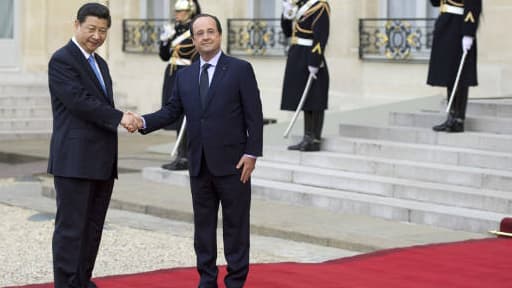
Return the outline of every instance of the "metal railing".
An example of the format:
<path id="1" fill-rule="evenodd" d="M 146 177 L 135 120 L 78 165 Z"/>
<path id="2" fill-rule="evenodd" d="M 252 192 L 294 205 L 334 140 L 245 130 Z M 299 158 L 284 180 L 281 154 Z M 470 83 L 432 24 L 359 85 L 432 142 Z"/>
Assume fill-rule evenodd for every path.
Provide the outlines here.
<path id="1" fill-rule="evenodd" d="M 288 47 L 288 40 L 283 33 L 280 24 L 280 19 L 228 19 L 228 30 L 227 53 L 238 56 L 286 56 Z"/>
<path id="2" fill-rule="evenodd" d="M 359 58 L 363 60 L 370 60 L 396 62 L 427 62 L 430 56 L 430 52 L 432 44 L 433 30 L 435 19 L 426 18 L 422 19 L 418 18 L 407 18 L 395 19 L 388 18 L 384 19 L 359 19 Z"/>
<path id="3" fill-rule="evenodd" d="M 165 23 L 169 23 L 169 19 L 123 19 L 123 44 L 122 51 L 129 53 L 158 54 L 159 50 L 159 37 Z"/>
<path id="4" fill-rule="evenodd" d="M 232 55 L 241 56 L 285 56 L 288 48 L 288 40 L 282 32 L 280 25 L 280 19 L 228 19 L 227 32 L 227 53 Z M 169 19 L 123 19 L 123 52 L 130 53 L 155 54 L 159 52 L 159 36 L 163 28 L 163 24 L 169 23 Z"/>
<path id="5" fill-rule="evenodd" d="M 363 60 L 369 60 L 393 62 L 425 62 L 429 59 L 432 40 L 433 27 L 435 19 L 406 18 L 396 19 L 387 18 L 383 19 L 376 18 L 372 19 L 359 19 L 359 58 Z M 228 19 L 227 32 L 227 53 L 232 55 L 239 56 L 279 57 L 286 56 L 290 41 L 284 35 L 280 26 L 280 19 Z M 131 53 L 158 54 L 158 40 L 164 24 L 170 21 L 166 19 L 124 19 L 123 24 L 123 52 Z"/>

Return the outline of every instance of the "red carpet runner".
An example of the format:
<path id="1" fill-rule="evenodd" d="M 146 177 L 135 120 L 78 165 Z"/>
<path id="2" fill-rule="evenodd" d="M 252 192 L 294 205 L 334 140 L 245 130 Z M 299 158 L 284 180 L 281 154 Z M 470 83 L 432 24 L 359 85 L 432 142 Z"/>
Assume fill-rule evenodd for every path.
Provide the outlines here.
<path id="1" fill-rule="evenodd" d="M 331 288 L 356 287 L 403 288 L 433 288 L 512 287 L 512 238 L 498 238 L 441 244 L 387 250 L 315 264 L 284 263 L 252 265 L 246 287 L 268 288 L 272 287 L 287 288 Z M 198 278 L 195 268 L 179 268 L 129 275 L 103 277 L 94 280 L 100 288 L 179 288 L 196 287 Z M 51 288 L 50 284 L 22 286 L 26 288 Z M 218 280 L 220 284 L 225 273 L 223 266 Z"/>

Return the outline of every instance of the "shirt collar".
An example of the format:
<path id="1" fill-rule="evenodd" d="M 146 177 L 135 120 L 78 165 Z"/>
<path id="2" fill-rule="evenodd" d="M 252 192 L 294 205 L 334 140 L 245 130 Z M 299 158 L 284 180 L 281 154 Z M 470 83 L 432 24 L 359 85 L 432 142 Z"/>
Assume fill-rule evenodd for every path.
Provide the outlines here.
<path id="1" fill-rule="evenodd" d="M 208 63 L 212 65 L 213 67 L 217 66 L 217 64 L 222 53 L 222 51 L 223 50 L 219 49 L 218 53 L 211 59 L 208 61 L 204 61 L 202 57 L 200 57 L 200 67 L 202 67 L 204 63 Z"/>
<path id="2" fill-rule="evenodd" d="M 90 58 L 88 57 L 92 55 L 94 56 L 94 52 L 93 54 L 90 54 L 83 49 L 79 44 L 76 39 L 74 35 L 71 40 L 72 40 L 72 41 L 80 50 L 86 59 Z"/>

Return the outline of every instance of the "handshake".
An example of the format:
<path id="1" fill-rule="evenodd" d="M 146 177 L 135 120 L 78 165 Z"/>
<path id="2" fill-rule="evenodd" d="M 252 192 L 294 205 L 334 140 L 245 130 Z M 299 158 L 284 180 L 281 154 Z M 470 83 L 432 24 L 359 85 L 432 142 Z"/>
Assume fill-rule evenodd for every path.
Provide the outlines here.
<path id="1" fill-rule="evenodd" d="M 130 111 L 123 113 L 123 116 L 120 123 L 128 132 L 132 133 L 140 129 L 144 128 L 144 122 L 141 116 L 134 113 Z"/>

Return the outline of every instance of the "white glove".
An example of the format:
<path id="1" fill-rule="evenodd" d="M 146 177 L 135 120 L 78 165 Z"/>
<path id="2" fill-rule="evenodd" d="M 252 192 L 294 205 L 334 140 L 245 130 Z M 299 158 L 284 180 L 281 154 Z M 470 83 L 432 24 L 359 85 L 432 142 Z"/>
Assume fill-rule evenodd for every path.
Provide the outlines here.
<path id="1" fill-rule="evenodd" d="M 316 76 L 317 72 L 318 74 L 319 69 L 318 67 L 310 66 L 308 66 L 308 71 L 309 69 L 310 74 L 312 74 L 314 79 L 318 78 Z"/>
<path id="2" fill-rule="evenodd" d="M 283 6 L 283 17 L 286 19 L 291 20 L 295 18 L 297 11 L 297 6 L 293 5 L 289 0 L 283 0 L 282 4 Z"/>
<path id="3" fill-rule="evenodd" d="M 160 35 L 160 39 L 162 42 L 167 41 L 173 37 L 176 33 L 175 28 L 170 24 L 168 23 L 163 26 L 163 30 Z"/>
<path id="4" fill-rule="evenodd" d="M 464 36 L 462 40 L 462 50 L 466 52 L 470 50 L 473 44 L 473 42 L 474 38 L 470 36 Z"/>

